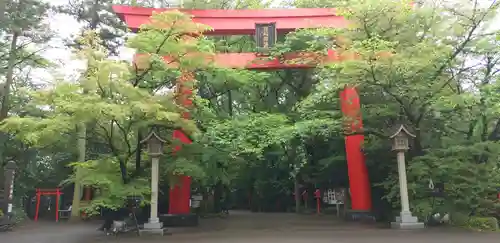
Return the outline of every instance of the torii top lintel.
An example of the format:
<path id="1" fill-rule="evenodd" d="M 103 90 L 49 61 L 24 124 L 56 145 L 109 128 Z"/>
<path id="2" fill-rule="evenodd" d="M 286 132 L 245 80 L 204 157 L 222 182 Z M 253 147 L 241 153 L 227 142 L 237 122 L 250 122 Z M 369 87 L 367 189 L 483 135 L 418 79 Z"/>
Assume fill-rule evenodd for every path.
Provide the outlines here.
<path id="1" fill-rule="evenodd" d="M 347 22 L 343 17 L 335 15 L 335 9 L 317 8 L 300 8 L 296 9 L 288 9 L 228 10 L 211 9 L 201 10 L 192 10 L 176 9 L 193 16 L 193 21 L 210 26 L 213 30 L 204 34 L 211 35 L 251 35 L 255 34 L 255 24 L 264 23 L 276 23 L 277 33 L 287 33 L 302 28 L 309 28 L 330 27 L 341 28 L 347 26 Z M 157 12 L 175 10 L 171 8 L 166 9 L 137 7 L 116 5 L 112 8 L 120 18 L 127 24 L 129 28 L 135 31 L 143 24 L 147 23 L 153 12 Z"/>

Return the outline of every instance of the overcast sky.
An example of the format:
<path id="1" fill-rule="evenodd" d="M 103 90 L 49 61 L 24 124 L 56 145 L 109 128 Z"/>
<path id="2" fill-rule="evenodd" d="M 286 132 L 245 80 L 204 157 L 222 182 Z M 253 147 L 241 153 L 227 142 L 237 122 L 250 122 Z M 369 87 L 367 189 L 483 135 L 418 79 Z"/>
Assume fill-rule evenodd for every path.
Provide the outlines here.
<path id="1" fill-rule="evenodd" d="M 65 14 L 53 14 L 46 20 L 49 24 L 50 28 L 55 34 L 53 39 L 49 42 L 49 46 L 42 51 L 42 56 L 57 64 L 58 67 L 53 69 L 40 69 L 33 71 L 33 75 L 35 76 L 36 82 L 45 83 L 50 83 L 55 80 L 55 78 L 62 78 L 73 80 L 78 72 L 79 68 L 83 68 L 82 63 L 75 59 L 70 49 L 64 45 L 64 40 L 76 35 L 78 35 L 82 27 L 73 17 Z M 133 54 L 133 50 L 124 47 L 120 49 L 121 52 L 120 59 L 131 60 Z M 43 0 L 49 2 L 53 5 L 60 5 L 67 4 L 68 0 Z"/>

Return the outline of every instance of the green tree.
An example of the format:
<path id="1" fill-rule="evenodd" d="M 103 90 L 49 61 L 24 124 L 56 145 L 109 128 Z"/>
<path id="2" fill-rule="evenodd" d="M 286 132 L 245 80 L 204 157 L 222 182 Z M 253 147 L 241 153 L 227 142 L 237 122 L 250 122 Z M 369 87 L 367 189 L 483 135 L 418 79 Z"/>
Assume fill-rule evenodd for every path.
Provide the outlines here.
<path id="1" fill-rule="evenodd" d="M 0 120 L 3 120 L 12 114 L 23 116 L 28 113 L 35 115 L 36 111 L 25 106 L 29 98 L 21 91 L 25 89 L 34 90 L 39 88 L 40 84 L 35 83 L 36 77 L 33 73 L 37 70 L 54 67 L 40 55 L 47 47 L 47 42 L 50 38 L 52 32 L 42 20 L 46 17 L 50 7 L 45 1 L 25 0 L 19 1 L 3 1 L 0 5 L 0 36 L 0 95 L 1 99 Z M 43 170 L 39 152 L 13 139 L 9 134 L 0 133 L 0 171 L 7 160 L 15 160 L 18 167 L 17 173 L 17 181 L 15 191 L 16 195 L 22 195 L 33 188 L 32 181 L 44 181 L 44 176 L 49 174 L 57 165 L 46 166 Z"/>
<path id="2" fill-rule="evenodd" d="M 165 84 L 152 82 L 160 75 L 176 77 L 180 74 L 177 69 L 170 67 L 157 57 L 164 55 L 177 56 L 181 67 L 199 64 L 194 58 L 184 57 L 186 52 L 203 51 L 205 43 L 203 41 L 188 43 L 180 41 L 178 37 L 187 31 L 202 31 L 204 27 L 192 24 L 189 17 L 177 12 L 154 15 L 154 24 L 147 26 L 143 32 L 129 42 L 140 51 L 152 53 L 150 68 L 141 71 L 141 85 L 135 85 L 130 80 L 137 80 L 134 69 L 124 62 L 107 59 L 106 49 L 102 47 L 94 34 L 87 34 L 81 41 L 82 46 L 79 56 L 87 62 L 88 67 L 77 83 L 62 80 L 52 88 L 31 93 L 32 101 L 30 105 L 42 109 L 45 113 L 44 117 L 14 116 L 6 120 L 3 126 L 4 130 L 12 132 L 25 143 L 40 147 L 46 144 L 57 143 L 62 134 L 72 134 L 78 124 L 84 122 L 92 126 L 92 130 L 99 136 L 101 144 L 106 147 L 91 163 L 75 163 L 75 166 L 82 168 L 82 174 L 73 176 L 70 181 L 79 181 L 85 185 L 98 186 L 101 190 L 102 200 L 93 200 L 93 206 L 103 202 L 115 206 L 120 205 L 118 199 L 123 199 L 125 191 L 132 194 L 147 192 L 148 185 L 137 186 L 139 182 L 144 182 L 142 174 L 132 174 L 127 171 L 136 150 L 142 149 L 129 141 L 134 141 L 135 131 L 154 125 L 165 127 L 171 132 L 175 129 L 181 129 L 189 134 L 195 134 L 197 130 L 194 122 L 182 118 L 180 114 L 184 110 L 175 103 L 175 94 L 168 92 L 164 94 L 156 92 Z M 148 48 L 157 46 L 157 42 L 164 44 L 156 54 Z M 176 23 L 169 31 L 159 28 Z M 121 188 L 117 184 L 116 178 L 121 178 Z M 123 186 L 130 187 L 124 190 Z"/>
<path id="3" fill-rule="evenodd" d="M 335 94 L 346 85 L 357 86 L 362 93 L 363 115 L 365 122 L 365 134 L 371 135 L 365 147 L 369 160 L 377 159 L 375 170 L 384 170 L 394 175 L 383 184 L 389 193 L 385 196 L 397 207 L 399 201 L 394 162 L 380 164 L 381 158 L 392 162 L 388 141 L 383 135 L 389 126 L 403 121 L 414 128 L 417 136 L 410 152 L 409 179 L 412 185 L 413 205 L 422 216 L 426 216 L 435 209 L 430 208 L 429 194 L 425 189 L 430 179 L 448 184 L 450 196 L 446 199 L 447 211 L 455 210 L 485 214 L 494 210 L 492 189 L 497 188 L 498 181 L 493 174 L 497 165 L 496 156 L 492 152 L 497 144 L 495 109 L 491 109 L 490 100 L 496 100 L 494 90 L 497 71 L 497 45 L 490 31 L 489 26 L 498 8 L 498 3 L 494 2 L 487 6 L 478 5 L 450 6 L 423 6 L 415 8 L 409 3 L 362 0 L 339 3 L 339 13 L 356 27 L 335 31 L 347 41 L 340 42 L 332 38 L 331 30 L 314 30 L 315 35 L 330 38 L 331 42 L 323 45 L 324 49 L 335 48 L 341 57 L 352 57 L 348 60 L 324 66 L 318 70 L 318 77 L 325 93 Z M 477 186 L 469 184 L 463 177 L 474 178 Z M 474 193 L 465 188 L 471 188 Z"/>

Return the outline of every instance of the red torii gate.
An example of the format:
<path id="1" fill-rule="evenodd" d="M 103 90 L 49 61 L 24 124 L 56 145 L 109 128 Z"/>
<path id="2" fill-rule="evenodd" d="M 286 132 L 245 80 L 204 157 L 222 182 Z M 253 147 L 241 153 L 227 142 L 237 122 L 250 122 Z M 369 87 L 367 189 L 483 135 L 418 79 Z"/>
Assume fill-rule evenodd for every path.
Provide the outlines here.
<path id="1" fill-rule="evenodd" d="M 65 193 L 61 192 L 60 188 L 50 189 L 44 189 L 36 188 L 36 205 L 35 212 L 34 221 L 38 221 L 39 211 L 41 199 L 41 196 L 55 196 L 55 221 L 58 222 L 59 220 L 59 204 L 60 196 L 64 194 Z"/>
<path id="2" fill-rule="evenodd" d="M 275 9 L 253 10 L 193 10 L 177 9 L 192 16 L 194 21 L 209 26 L 213 29 L 203 34 L 208 35 L 256 35 L 256 24 L 275 24 L 276 32 L 280 34 L 287 33 L 300 28 L 317 28 L 321 27 L 342 28 L 347 27 L 348 23 L 343 17 L 335 15 L 335 9 L 310 8 L 312 9 Z M 362 147 L 364 135 L 355 133 L 363 130 L 360 108 L 359 96 L 355 87 L 346 87 L 340 95 L 342 111 L 348 122 L 346 126 L 346 134 L 354 134 L 345 136 L 346 152 L 352 206 L 352 210 L 370 212 L 371 208 L 371 200 L 370 185 Z M 216 65 L 232 68 L 265 69 L 314 68 L 316 64 L 288 64 L 277 59 L 264 61 L 257 59 L 257 53 L 219 53 L 211 57 Z M 161 9 L 122 6 L 113 6 L 114 10 L 121 19 L 126 22 L 129 28 L 135 31 L 143 24 L 147 24 L 153 12 L 171 11 L 176 9 Z M 187 176 L 181 176 L 179 185 L 170 190 L 170 197 L 169 214 L 190 214 L 189 206 L 191 178 Z M 320 61 L 338 61 L 342 59 L 333 49 Z M 181 131 L 175 131 L 173 137 L 184 143 L 192 143 Z M 309 53 L 290 53 L 283 58 L 292 60 L 300 54 L 305 55 Z M 186 106 L 191 106 L 191 101 L 184 96 L 184 100 L 180 101 Z M 187 80 L 192 79 L 192 74 L 184 73 L 181 79 Z M 184 95 L 191 95 L 191 90 L 185 90 Z M 184 114 L 187 119 L 190 114 Z M 179 80 L 180 85 L 183 80 Z"/>

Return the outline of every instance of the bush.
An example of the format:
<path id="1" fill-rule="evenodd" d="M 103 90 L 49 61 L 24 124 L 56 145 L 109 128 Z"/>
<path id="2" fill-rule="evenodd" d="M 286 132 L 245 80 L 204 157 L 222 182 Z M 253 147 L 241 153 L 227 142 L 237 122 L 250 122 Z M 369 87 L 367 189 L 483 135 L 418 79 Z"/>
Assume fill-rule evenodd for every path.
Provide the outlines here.
<path id="1" fill-rule="evenodd" d="M 495 231 L 499 230 L 498 221 L 496 218 L 492 217 L 471 217 L 467 222 L 467 228 L 468 228 L 481 231 Z"/>
<path id="2" fill-rule="evenodd" d="M 457 212 L 452 214 L 451 219 L 451 225 L 480 231 L 495 231 L 499 230 L 498 221 L 495 217 L 481 217 L 475 216 L 471 217 L 466 214 Z"/>
<path id="3" fill-rule="evenodd" d="M 27 215 L 23 208 L 21 207 L 14 207 L 12 213 L 12 220 L 17 224 L 19 224 L 23 222 L 27 219 Z"/>
<path id="4" fill-rule="evenodd" d="M 477 215 L 493 215 L 500 206 L 497 196 L 497 188 L 500 183 L 500 173 L 498 173 L 498 158 L 500 154 L 500 143 L 485 142 L 469 145 L 456 145 L 447 147 L 443 149 L 434 149 L 425 155 L 413 158 L 408 164 L 408 188 L 413 213 L 423 219 L 436 212 L 459 212 Z M 398 177 L 397 173 L 392 173 L 382 185 L 388 192 L 385 197 L 396 208 L 400 206 Z M 432 179 L 433 184 L 444 183 L 444 197 L 435 198 L 430 194 L 429 184 Z M 482 162 L 478 163 L 477 158 L 485 158 Z"/>
<path id="5" fill-rule="evenodd" d="M 463 213 L 460 213 L 456 212 L 451 215 L 451 225 L 461 227 L 467 227 L 467 223 L 468 223 L 470 217 L 467 215 Z"/>

